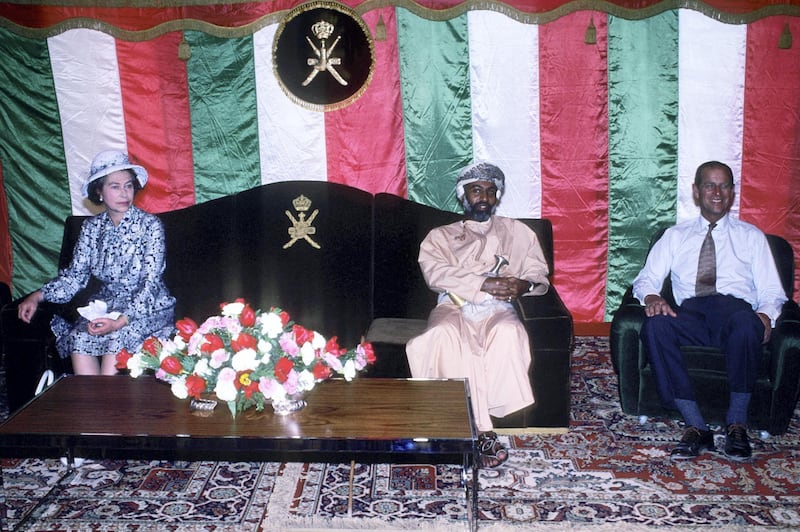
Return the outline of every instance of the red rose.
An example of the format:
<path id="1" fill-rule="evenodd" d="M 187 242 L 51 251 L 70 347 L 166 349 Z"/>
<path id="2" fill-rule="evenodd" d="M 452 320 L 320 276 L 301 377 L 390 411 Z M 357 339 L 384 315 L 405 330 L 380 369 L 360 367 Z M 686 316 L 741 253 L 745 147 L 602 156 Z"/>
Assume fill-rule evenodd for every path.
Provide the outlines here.
<path id="1" fill-rule="evenodd" d="M 338 343 L 338 339 L 335 335 L 328 340 L 323 352 L 332 354 L 338 357 L 347 352 L 345 349 L 341 349 Z"/>
<path id="2" fill-rule="evenodd" d="M 306 329 L 300 325 L 295 324 L 292 329 L 293 334 L 296 342 L 298 346 L 302 346 L 307 342 L 311 342 L 314 337 L 314 331 Z"/>
<path id="3" fill-rule="evenodd" d="M 239 317 L 240 322 L 242 326 L 247 327 L 254 327 L 256 319 L 256 314 L 254 310 L 250 306 L 246 304 L 241 313 Z"/>
<path id="4" fill-rule="evenodd" d="M 154 337 L 149 337 L 144 341 L 142 346 L 143 350 L 153 356 L 157 356 L 159 352 L 162 345 L 160 341 Z"/>
<path id="5" fill-rule="evenodd" d="M 190 318 L 183 318 L 176 323 L 176 327 L 179 335 L 183 340 L 188 342 L 193 333 L 197 331 L 198 325 Z"/>
<path id="6" fill-rule="evenodd" d="M 361 344 L 361 347 L 364 349 L 367 363 L 370 364 L 374 363 L 376 360 L 376 356 L 372 344 L 367 342 Z"/>
<path id="7" fill-rule="evenodd" d="M 289 373 L 293 370 L 293 365 L 292 361 L 285 357 L 283 357 L 275 364 L 274 373 L 276 378 L 281 384 L 285 382 L 288 378 Z"/>
<path id="8" fill-rule="evenodd" d="M 166 357 L 162 360 L 160 365 L 161 369 L 170 374 L 175 375 L 179 374 L 181 372 L 182 368 L 181 362 L 174 356 L 171 355 Z"/>
<path id="9" fill-rule="evenodd" d="M 282 326 L 285 327 L 289 323 L 290 319 L 290 317 L 288 313 L 282 310 L 279 314 L 281 321 Z"/>
<path id="10" fill-rule="evenodd" d="M 231 340 L 231 346 L 235 352 L 238 352 L 248 348 L 256 350 L 258 341 L 255 337 L 246 333 L 240 333 L 236 338 Z"/>
<path id="11" fill-rule="evenodd" d="M 122 370 L 127 369 L 127 363 L 130 358 L 132 358 L 132 354 L 128 351 L 124 348 L 116 354 L 116 368 Z"/>
<path id="12" fill-rule="evenodd" d="M 315 380 L 324 380 L 330 377 L 333 371 L 326 365 L 319 360 L 315 365 L 312 370 Z"/>
<path id="13" fill-rule="evenodd" d="M 205 391 L 207 383 L 204 378 L 196 375 L 189 375 L 186 380 L 186 385 L 187 391 L 189 396 L 199 399 L 201 398 L 201 394 Z"/>
<path id="14" fill-rule="evenodd" d="M 224 343 L 222 339 L 218 336 L 214 334 L 207 334 L 204 336 L 205 340 L 204 342 L 200 347 L 201 352 L 210 353 L 218 349 L 224 348 Z"/>

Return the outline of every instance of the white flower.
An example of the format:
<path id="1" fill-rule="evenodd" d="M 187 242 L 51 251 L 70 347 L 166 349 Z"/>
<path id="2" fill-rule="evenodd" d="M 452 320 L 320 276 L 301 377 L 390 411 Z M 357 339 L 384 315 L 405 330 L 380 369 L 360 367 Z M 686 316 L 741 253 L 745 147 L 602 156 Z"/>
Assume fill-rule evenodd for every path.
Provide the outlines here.
<path id="1" fill-rule="evenodd" d="M 207 358 L 201 358 L 197 363 L 194 368 L 193 373 L 200 376 L 209 376 L 213 374 L 213 372 L 209 366 L 209 362 Z"/>
<path id="2" fill-rule="evenodd" d="M 307 370 L 303 370 L 299 375 L 298 382 L 298 391 L 308 391 L 312 389 L 315 385 L 315 380 L 314 376 L 312 372 Z"/>
<path id="3" fill-rule="evenodd" d="M 231 364 L 234 370 L 239 371 L 254 370 L 258 364 L 256 351 L 250 348 L 246 348 L 238 352 L 232 357 Z"/>
<path id="4" fill-rule="evenodd" d="M 186 383 L 184 378 L 174 379 L 171 386 L 171 390 L 174 396 L 180 399 L 186 399 L 188 396 L 188 392 L 186 387 Z"/>
<path id="5" fill-rule="evenodd" d="M 145 366 L 143 363 L 143 358 L 141 354 L 137 353 L 132 356 L 127 362 L 127 367 L 130 371 L 130 375 L 132 378 L 136 378 L 140 377 L 143 373 Z"/>
<path id="6" fill-rule="evenodd" d="M 260 339 L 257 344 L 258 352 L 267 355 L 272 351 L 272 343 L 262 339 Z M 267 356 L 265 360 L 269 360 L 269 357 Z"/>
<path id="7" fill-rule="evenodd" d="M 317 332 L 314 332 L 312 343 L 313 348 L 317 350 L 321 350 L 325 348 L 327 341 L 325 337 Z"/>
<path id="8" fill-rule="evenodd" d="M 316 356 L 314 348 L 311 342 L 307 342 L 300 348 L 300 353 L 303 363 L 307 366 L 311 365 L 314 361 Z"/>
<path id="9" fill-rule="evenodd" d="M 261 331 L 263 334 L 269 338 L 276 338 L 283 333 L 284 327 L 280 315 L 271 312 L 269 313 L 262 313 L 257 320 L 260 325 Z"/>
<path id="10" fill-rule="evenodd" d="M 345 379 L 345 380 L 349 381 L 355 378 L 357 371 L 354 363 L 352 360 L 348 360 L 344 365 L 342 373 Z"/>
<path id="11" fill-rule="evenodd" d="M 237 396 L 237 391 L 234 383 L 236 376 L 236 371 L 231 368 L 227 367 L 221 370 L 219 374 L 216 386 L 214 391 L 219 399 L 227 402 L 236 400 Z"/>
<path id="12" fill-rule="evenodd" d="M 173 338 L 172 342 L 177 352 L 178 351 L 182 351 L 186 348 L 187 344 L 185 340 L 184 340 L 182 336 L 176 334 Z"/>
<path id="13" fill-rule="evenodd" d="M 238 317 L 241 313 L 245 306 L 243 302 L 232 302 L 234 303 L 229 303 L 223 306 L 221 310 L 221 315 L 228 317 Z"/>

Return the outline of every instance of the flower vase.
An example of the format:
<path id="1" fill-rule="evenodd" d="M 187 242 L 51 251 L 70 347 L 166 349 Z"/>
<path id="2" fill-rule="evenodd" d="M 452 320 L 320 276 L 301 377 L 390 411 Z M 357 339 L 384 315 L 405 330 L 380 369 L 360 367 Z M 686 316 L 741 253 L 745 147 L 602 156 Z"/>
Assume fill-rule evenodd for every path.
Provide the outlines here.
<path id="1" fill-rule="evenodd" d="M 189 405 L 190 413 L 204 417 L 211 416 L 217 405 L 217 400 L 210 398 L 203 398 L 199 399 L 191 398 Z"/>
<path id="2" fill-rule="evenodd" d="M 283 399 L 279 401 L 272 400 L 272 408 L 276 414 L 283 416 L 299 411 L 306 407 L 307 404 L 302 393 L 291 396 L 287 396 Z"/>

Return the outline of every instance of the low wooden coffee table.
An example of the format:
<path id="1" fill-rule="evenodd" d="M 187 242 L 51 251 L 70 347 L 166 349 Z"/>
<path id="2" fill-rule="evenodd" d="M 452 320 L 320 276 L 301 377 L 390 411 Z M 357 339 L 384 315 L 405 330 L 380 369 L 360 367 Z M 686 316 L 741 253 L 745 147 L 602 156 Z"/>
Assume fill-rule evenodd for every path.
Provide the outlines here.
<path id="1" fill-rule="evenodd" d="M 477 509 L 478 467 L 476 439 L 467 384 L 464 380 L 356 379 L 350 382 L 335 378 L 321 383 L 307 395 L 308 407 L 287 416 L 276 415 L 268 405 L 262 412 L 247 411 L 233 418 L 225 404 L 219 404 L 213 412 L 204 415 L 190 412 L 189 401 L 174 398 L 168 385 L 149 376 L 133 379 L 126 376 L 64 376 L 8 419 L 0 428 L 0 455 L 7 457 L 45 457 L 78 456 L 86 458 L 183 459 L 325 462 L 416 463 L 450 463 L 463 465 L 468 517 L 471 529 L 477 529 Z M 470 468 L 472 472 L 471 483 L 466 474 Z"/>

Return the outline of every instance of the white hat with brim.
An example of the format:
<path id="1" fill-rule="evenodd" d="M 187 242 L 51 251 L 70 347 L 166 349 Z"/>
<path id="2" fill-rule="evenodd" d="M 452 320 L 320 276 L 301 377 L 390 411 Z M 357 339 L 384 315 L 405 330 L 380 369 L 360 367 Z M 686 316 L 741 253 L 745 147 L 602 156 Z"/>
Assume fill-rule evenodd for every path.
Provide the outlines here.
<path id="1" fill-rule="evenodd" d="M 148 174 L 145 168 L 131 163 L 127 154 L 123 152 L 114 150 L 109 150 L 98 153 L 92 161 L 90 169 L 90 174 L 82 188 L 82 193 L 84 197 L 88 197 L 88 188 L 89 184 L 116 171 L 125 170 L 132 170 L 135 174 L 140 187 L 144 187 L 148 178 Z"/>

